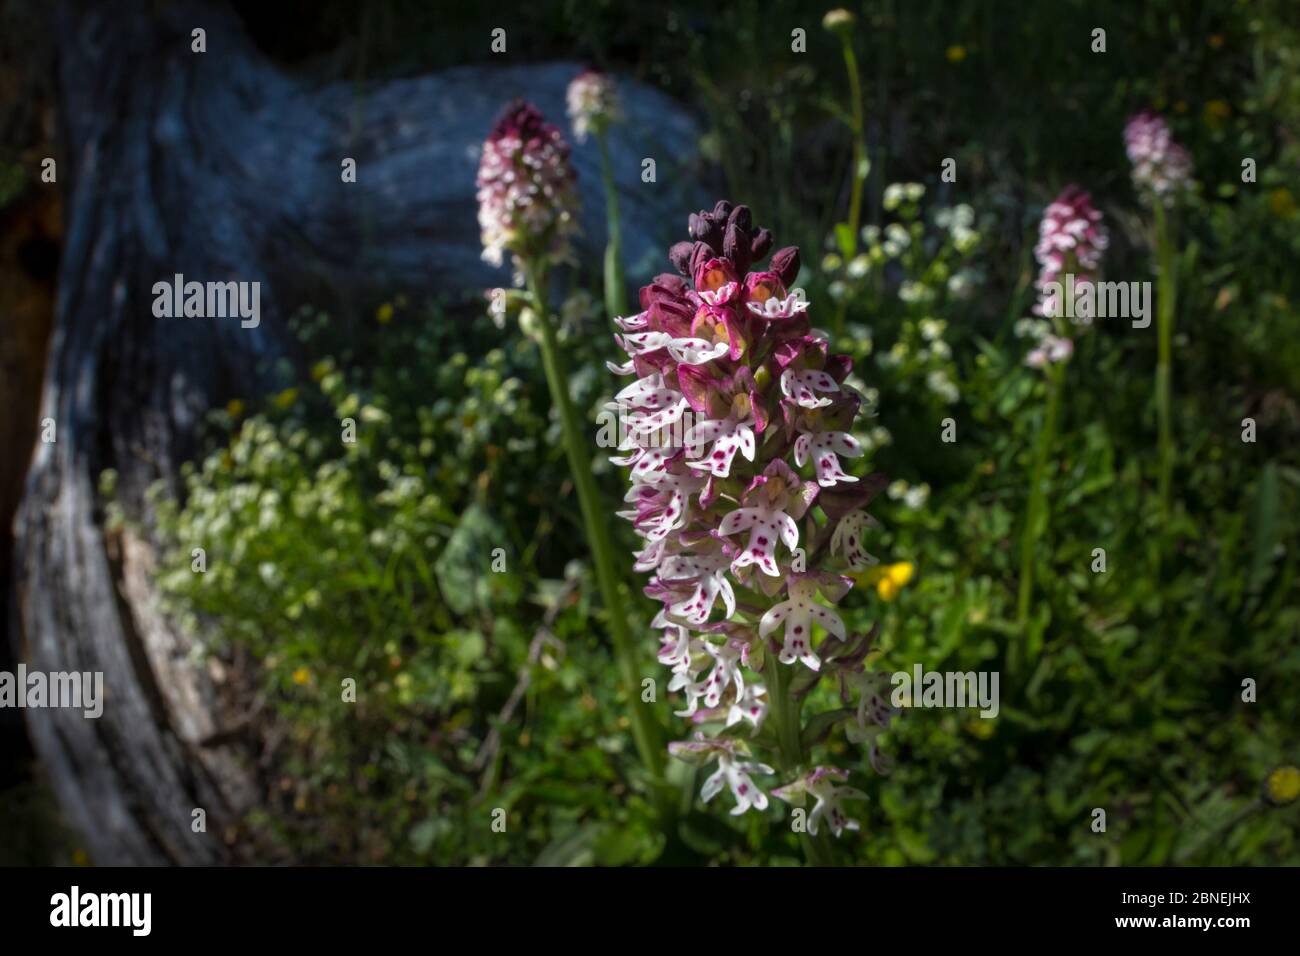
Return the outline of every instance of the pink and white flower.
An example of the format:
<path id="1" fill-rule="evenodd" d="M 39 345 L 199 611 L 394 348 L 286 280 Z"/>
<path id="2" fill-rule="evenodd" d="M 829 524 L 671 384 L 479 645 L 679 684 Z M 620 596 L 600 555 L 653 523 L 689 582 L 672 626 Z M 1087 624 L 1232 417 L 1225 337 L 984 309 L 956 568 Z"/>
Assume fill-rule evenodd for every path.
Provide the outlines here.
<path id="1" fill-rule="evenodd" d="M 887 483 L 883 475 L 851 476 L 844 463 L 864 456 L 867 448 L 852 434 L 862 397 L 845 383 L 852 367 L 846 356 L 830 355 L 827 337 L 810 329 L 806 296 L 790 287 L 800 269 L 797 249 L 776 250 L 765 268 L 756 266 L 772 249 L 772 233 L 754 226 L 748 208 L 724 202 L 689 218 L 691 240 L 674 245 L 668 256 L 680 275 L 661 275 L 640 291 L 638 314 L 618 320 L 615 340 L 628 359 L 610 368 L 632 378 L 611 404 L 630 425 L 613 463 L 631 469 L 625 516 L 641 539 L 634 566 L 652 575 L 644 591 L 661 606 L 652 624 L 659 637 L 658 660 L 672 671 L 668 689 L 684 698 L 678 715 L 716 734 L 669 745 L 673 756 L 696 763 L 719 762 L 700 794 L 707 802 L 726 786 L 736 799 L 735 813 L 768 805 L 750 774 L 774 772 L 765 763 L 751 762 L 736 725 L 750 723 L 756 748 L 769 708 L 770 669 L 804 665 L 783 686 L 783 694 L 805 693 L 828 671 L 859 686 L 860 652 L 846 642 L 846 626 L 836 607 L 853 583 L 842 574 L 876 561 L 861 547 L 864 531 L 874 525 L 864 508 Z M 857 792 L 831 786 L 834 771 L 823 771 L 788 785 L 816 795 L 812 827 L 825 818 L 837 834 L 856 825 L 839 810 L 839 799 Z M 861 726 L 845 717 L 830 726 L 858 736 Z M 874 724 L 859 737 L 877 755 Z M 816 478 L 806 479 L 797 471 L 811 465 Z"/>
<path id="2" fill-rule="evenodd" d="M 773 461 L 761 476 L 756 476 L 742 500 L 745 506 L 730 512 L 724 516 L 716 531 L 720 537 L 750 531 L 748 543 L 731 562 L 733 572 L 756 564 L 766 575 L 780 576 L 775 555 L 778 540 L 784 542 L 792 552 L 799 544 L 799 532 L 795 518 L 800 517 L 811 499 L 797 492 L 802 483 L 780 459 Z M 793 516 L 787 510 L 795 512 Z"/>
<path id="3" fill-rule="evenodd" d="M 863 510 L 857 509 L 850 512 L 837 522 L 831 540 L 831 553 L 837 555 L 842 555 L 851 571 L 860 571 L 879 563 L 878 559 L 867 552 L 863 546 L 866 529 L 879 527 L 879 522 Z"/>
<path id="4" fill-rule="evenodd" d="M 794 400 L 801 406 L 807 408 L 821 408 L 832 404 L 833 399 L 826 396 L 818 396 L 816 392 L 839 392 L 839 385 L 830 375 L 823 371 L 812 369 L 797 370 L 793 368 L 788 368 L 781 374 L 780 385 L 783 395 Z"/>
<path id="5" fill-rule="evenodd" d="M 855 482 L 859 479 L 845 473 L 837 456 L 842 455 L 855 458 L 861 457 L 864 453 L 861 443 L 850 434 L 839 431 L 805 432 L 797 438 L 794 448 L 795 461 L 801 467 L 811 458 L 814 463 L 818 484 L 823 487 L 833 486 L 838 482 Z"/>
<path id="6" fill-rule="evenodd" d="M 611 76 L 601 71 L 589 68 L 579 73 L 569 84 L 566 91 L 566 106 L 577 142 L 583 143 L 591 133 L 602 133 L 611 123 L 619 121 L 623 118 L 616 86 Z"/>
<path id="7" fill-rule="evenodd" d="M 790 784 L 773 790 L 773 796 L 803 806 L 805 795 L 811 795 L 816 802 L 808 817 L 807 828 L 810 835 L 816 836 L 819 828 L 819 821 L 825 819 L 836 837 L 840 837 L 845 830 L 855 831 L 860 828 L 860 822 L 845 815 L 841 804 L 844 799 L 865 799 L 867 795 L 856 788 L 836 785 L 835 781 L 848 779 L 848 771 L 817 766 L 812 772 Z"/>
<path id="8" fill-rule="evenodd" d="M 479 220 L 484 260 L 499 267 L 508 253 L 515 257 L 517 273 L 521 270 L 519 260 L 544 257 L 556 263 L 570 258 L 572 237 L 577 233 L 576 175 L 569 160 L 569 147 L 556 127 L 546 123 L 537 108 L 519 100 L 506 109 L 483 145 L 476 182 Z M 521 285 L 522 274 L 515 275 Z"/>
<path id="9" fill-rule="evenodd" d="M 789 599 L 772 606 L 761 618 L 759 633 L 761 637 L 766 637 L 784 623 L 784 641 L 778 658 L 783 664 L 791 664 L 798 660 L 814 671 L 820 670 L 821 662 L 813 649 L 812 632 L 814 622 L 828 632 L 843 640 L 846 634 L 844 623 L 838 613 L 817 603 L 816 598 L 821 582 L 811 577 L 801 577 L 788 582 Z M 849 582 L 845 578 L 836 599 L 848 590 Z"/>
<path id="10" fill-rule="evenodd" d="M 1041 340 L 1037 346 L 1028 353 L 1025 359 L 1025 365 L 1034 368 L 1042 368 L 1053 363 L 1063 362 L 1069 359 L 1073 352 L 1073 341 L 1069 338 L 1048 334 Z"/>
<path id="11" fill-rule="evenodd" d="M 717 599 L 721 596 L 727 620 L 735 615 L 736 601 L 732 585 L 727 576 L 730 559 L 720 547 L 712 553 L 669 556 L 659 566 L 657 578 L 668 583 L 691 582 L 694 586 L 690 596 L 668 607 L 670 616 L 697 627 L 707 623 Z"/>
<path id="12" fill-rule="evenodd" d="M 693 740 L 669 743 L 670 754 L 696 766 L 715 758 L 718 763 L 717 770 L 705 780 L 701 790 L 701 798 L 706 803 L 712 800 L 726 785 L 737 802 L 731 815 L 741 815 L 751 808 L 762 810 L 768 806 L 767 796 L 754 784 L 751 775 L 757 773 L 769 775 L 776 773 L 771 767 L 765 764 L 743 760 L 742 744 L 728 738 L 706 738 L 700 733 Z"/>
<path id="13" fill-rule="evenodd" d="M 1150 202 L 1153 198 L 1166 205 L 1171 204 L 1176 196 L 1190 187 L 1192 182 L 1192 161 L 1186 150 L 1175 141 L 1165 120 L 1153 112 L 1143 111 L 1130 118 L 1125 126 L 1124 135 L 1126 151 L 1131 164 L 1133 181 L 1144 201 Z"/>
<path id="14" fill-rule="evenodd" d="M 1108 234 L 1102 223 L 1102 213 L 1092 205 L 1090 194 L 1071 184 L 1045 210 L 1039 226 L 1039 238 L 1034 250 L 1040 269 L 1035 285 L 1041 296 L 1049 283 L 1060 282 L 1064 274 L 1071 273 L 1079 280 L 1094 281 L 1109 242 Z M 1035 314 L 1044 315 L 1042 298 L 1034 309 Z"/>

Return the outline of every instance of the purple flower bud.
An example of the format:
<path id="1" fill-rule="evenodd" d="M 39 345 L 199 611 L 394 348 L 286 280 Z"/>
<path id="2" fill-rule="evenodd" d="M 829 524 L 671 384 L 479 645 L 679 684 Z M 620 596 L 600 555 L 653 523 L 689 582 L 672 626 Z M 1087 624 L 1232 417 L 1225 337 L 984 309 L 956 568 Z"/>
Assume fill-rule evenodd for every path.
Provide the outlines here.
<path id="1" fill-rule="evenodd" d="M 691 261 L 695 244 L 689 241 L 680 241 L 669 248 L 669 259 L 673 266 L 684 276 L 691 276 Z"/>
<path id="2" fill-rule="evenodd" d="M 709 245 L 703 242 L 695 242 L 690 263 L 690 276 L 699 287 L 701 271 L 706 263 L 717 258 L 717 252 Z"/>
<path id="3" fill-rule="evenodd" d="M 790 287 L 797 276 L 800 268 L 800 255 L 797 247 L 786 247 L 773 253 L 770 264 L 770 269 L 778 275 L 785 286 Z"/>
<path id="4" fill-rule="evenodd" d="M 742 204 L 734 207 L 731 211 L 728 218 L 728 225 L 734 225 L 740 230 L 747 233 L 752 229 L 752 216 L 750 208 L 746 205 Z"/>

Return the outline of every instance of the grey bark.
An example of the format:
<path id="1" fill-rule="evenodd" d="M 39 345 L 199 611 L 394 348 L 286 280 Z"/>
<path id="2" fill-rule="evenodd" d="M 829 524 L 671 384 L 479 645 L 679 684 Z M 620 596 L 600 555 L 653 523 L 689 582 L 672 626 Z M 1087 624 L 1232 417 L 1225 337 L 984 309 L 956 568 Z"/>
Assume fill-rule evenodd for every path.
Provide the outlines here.
<path id="1" fill-rule="evenodd" d="M 523 94 L 560 123 L 565 85 L 579 67 L 573 62 L 465 68 L 358 89 L 352 84 L 315 85 L 280 70 L 254 47 L 229 9 L 197 2 L 146 6 L 131 2 L 59 5 L 54 12 L 64 156 L 58 171 L 67 194 L 66 242 L 40 415 L 57 423 L 57 441 L 37 446 L 16 527 L 14 615 L 21 656 L 33 670 L 105 672 L 106 704 L 98 721 L 64 708 L 27 712 L 30 733 L 66 814 L 97 864 L 213 863 L 256 856 L 256 851 L 223 841 L 224 827 L 259 799 L 252 740 L 227 730 L 241 721 L 221 668 L 194 653 L 194 641 L 157 610 L 150 574 L 152 550 L 148 532 L 107 533 L 95 488 L 104 468 L 118 470 L 120 496 L 148 528 L 142 492 L 154 479 L 174 480 L 178 464 L 194 454 L 195 427 L 209 407 L 266 389 L 265 360 L 291 351 L 284 315 L 303 301 L 362 301 L 367 294 L 485 289 L 510 280 L 480 261 L 473 194 L 476 149 L 504 102 Z M 675 183 L 694 182 L 696 125 L 681 108 L 648 87 L 622 82 L 629 123 L 613 131 L 613 146 L 631 274 L 643 277 L 666 266 L 661 251 L 700 196 L 684 197 Z M 177 273 L 192 281 L 260 281 L 262 325 L 245 330 L 236 319 L 154 318 L 151 287 Z M 588 261 L 598 262 L 603 233 L 597 153 L 591 144 L 574 152 L 584 197 Z M 641 159 L 657 158 L 658 184 L 640 182 Z M 341 182 L 342 158 L 357 160 L 357 183 Z M 191 832 L 191 811 L 206 810 L 208 833 Z M 206 30 L 207 53 L 191 52 L 191 30 Z"/>

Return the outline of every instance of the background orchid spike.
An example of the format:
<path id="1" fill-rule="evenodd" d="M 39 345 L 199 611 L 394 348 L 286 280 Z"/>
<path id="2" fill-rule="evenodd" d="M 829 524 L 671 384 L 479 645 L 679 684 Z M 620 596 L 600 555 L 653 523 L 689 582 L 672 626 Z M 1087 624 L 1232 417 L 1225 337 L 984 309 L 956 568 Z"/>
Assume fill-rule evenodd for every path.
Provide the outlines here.
<path id="1" fill-rule="evenodd" d="M 1034 254 L 1041 268 L 1035 284 L 1040 297 L 1032 310 L 1038 318 L 1025 318 L 1016 324 L 1016 334 L 1034 342 L 1024 359 L 1025 366 L 1043 371 L 1046 400 L 1031 465 L 1029 491 L 1021 534 L 1021 554 L 1016 617 L 1022 633 L 1021 642 L 1014 645 L 1009 663 L 1019 667 L 1023 660 L 1035 659 L 1039 648 L 1036 637 L 1031 642 L 1026 636 L 1033 591 L 1034 559 L 1040 534 L 1045 532 L 1045 479 L 1057 426 L 1065 366 L 1074 353 L 1075 326 L 1088 326 L 1092 320 L 1090 312 L 1066 307 L 1066 300 L 1080 285 L 1096 281 L 1109 240 L 1100 211 L 1094 207 L 1089 192 L 1070 184 L 1044 210 Z"/>
<path id="2" fill-rule="evenodd" d="M 551 264 L 570 259 L 572 237 L 577 233 L 577 212 L 576 175 L 570 162 L 570 148 L 557 127 L 547 123 L 535 106 L 518 100 L 503 112 L 483 145 L 477 177 L 478 214 L 484 261 L 500 266 L 506 253 L 512 254 L 516 270 L 516 284 L 522 284 L 522 261 Z"/>
<path id="3" fill-rule="evenodd" d="M 1063 314 L 1063 298 L 1081 283 L 1097 281 L 1104 255 L 1109 245 L 1109 234 L 1102 222 L 1102 213 L 1093 204 L 1090 193 L 1075 185 L 1069 185 L 1044 210 L 1034 254 L 1040 268 L 1034 285 L 1040 296 L 1031 311 L 1039 318 L 1027 318 L 1017 323 L 1016 334 L 1035 343 L 1025 357 L 1025 364 L 1032 368 L 1043 369 L 1068 361 L 1074 352 L 1073 331 Z M 1092 315 L 1073 310 L 1072 325 L 1091 325 Z"/>
<path id="4" fill-rule="evenodd" d="M 615 320 L 628 362 L 609 368 L 635 380 L 619 391 L 614 404 L 632 426 L 615 462 L 632 467 L 625 512 L 644 544 L 635 555 L 637 570 L 652 574 L 644 592 L 663 606 L 652 624 L 660 636 L 659 660 L 674 671 L 669 690 L 682 691 L 687 703 L 679 713 L 699 728 L 693 738 L 670 746 L 669 753 L 687 760 L 715 754 L 720 764 L 701 795 L 708 800 L 727 782 L 736 798 L 736 813 L 768 803 L 751 775 L 780 775 L 788 781 L 783 793 L 812 793 L 818 801 L 812 820 L 827 819 L 836 835 L 857 825 L 839 810 L 839 800 L 861 793 L 831 784 L 848 773 L 830 768 L 809 769 L 807 750 L 842 724 L 850 741 L 870 745 L 873 766 L 883 766 L 875 741 L 895 713 L 880 702 L 877 676 L 863 666 L 870 638 L 848 632 L 836 608 L 855 583 L 850 575 L 873 563 L 865 540 L 878 525 L 864 510 L 886 483 L 883 475 L 854 476 L 845 467 L 868 452 L 851 430 L 866 403 L 847 381 L 852 363 L 810 328 L 808 299 L 793 285 L 801 264 L 793 246 L 772 252 L 773 235 L 754 223 L 749 207 L 722 201 L 689 217 L 689 236 L 668 252 L 679 275 L 661 275 L 640 291 L 640 313 Z M 816 732 L 805 733 L 800 710 L 827 674 L 848 697 L 843 708 L 814 717 Z M 759 761 L 736 762 L 736 737 L 745 734 Z"/>
<path id="5" fill-rule="evenodd" d="M 1174 140 L 1167 124 L 1160 115 L 1144 110 L 1130 118 L 1125 126 L 1124 137 L 1127 154 L 1131 164 L 1133 181 L 1144 202 L 1150 202 L 1154 198 L 1168 207 L 1180 192 L 1190 187 L 1192 179 L 1192 161 L 1186 150 Z"/>
<path id="6" fill-rule="evenodd" d="M 588 68 L 579 73 L 569 84 L 566 91 L 566 107 L 577 143 L 584 143 L 590 134 L 601 132 L 612 123 L 621 121 L 623 116 L 616 86 L 612 77 L 599 70 Z"/>
<path id="7" fill-rule="evenodd" d="M 1084 280 L 1095 281 L 1105 252 L 1109 244 L 1108 234 L 1102 222 L 1102 214 L 1093 204 L 1090 194 L 1076 185 L 1069 185 L 1045 209 L 1039 228 L 1039 238 L 1033 252 L 1040 268 L 1035 285 L 1041 295 L 1049 283 L 1060 282 L 1065 274 L 1074 274 L 1076 282 Z M 1042 298 L 1034 309 L 1036 314 L 1044 315 Z M 1081 319 L 1075 321 L 1091 322 L 1091 318 Z"/>

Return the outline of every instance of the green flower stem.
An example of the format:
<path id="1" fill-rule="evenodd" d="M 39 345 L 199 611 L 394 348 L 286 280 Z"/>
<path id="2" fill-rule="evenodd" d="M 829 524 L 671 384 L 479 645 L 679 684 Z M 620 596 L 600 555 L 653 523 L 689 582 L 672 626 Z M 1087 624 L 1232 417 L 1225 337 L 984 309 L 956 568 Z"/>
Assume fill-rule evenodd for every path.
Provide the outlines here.
<path id="1" fill-rule="evenodd" d="M 642 761 L 658 786 L 663 778 L 664 755 L 658 728 L 640 700 L 641 675 L 629 630 L 627 610 L 621 591 L 608 528 L 608 517 L 603 511 L 591 469 L 591 450 L 583 440 L 578 416 L 569 391 L 569 379 L 552 322 L 546 307 L 545 279 L 532 264 L 525 264 L 525 271 L 539 326 L 543 363 L 553 402 L 560 415 L 565 448 L 578 497 L 599 586 L 605 605 L 613 647 L 628 699 L 633 736 Z"/>
<path id="2" fill-rule="evenodd" d="M 853 160 L 848 224 L 850 236 L 849 260 L 856 256 L 858 247 L 862 204 L 865 181 L 864 170 L 867 166 L 866 147 L 864 135 L 865 123 L 861 85 L 856 55 L 849 37 L 845 35 L 842 39 L 842 50 L 850 85 L 852 112 Z M 833 331 L 837 337 L 842 334 L 847 303 L 842 297 L 836 307 L 835 320 Z"/>
<path id="3" fill-rule="evenodd" d="M 800 713 L 802 705 L 789 694 L 793 667 L 781 664 L 769 651 L 763 673 L 771 675 L 768 687 L 769 719 L 775 729 L 778 745 L 777 769 L 787 777 L 805 766 L 806 756 L 802 741 Z M 805 832 L 799 836 L 807 864 L 815 866 L 834 866 L 832 850 L 824 832 L 815 837 Z"/>
<path id="4" fill-rule="evenodd" d="M 771 668 L 771 679 L 769 689 L 769 702 L 770 716 L 776 733 L 779 752 L 779 769 L 785 772 L 793 771 L 803 763 L 803 750 L 800 732 L 799 705 L 790 695 L 790 667 L 782 664 L 768 650 L 765 669 Z"/>
<path id="5" fill-rule="evenodd" d="M 1042 424 L 1040 428 L 1031 471 L 1029 494 L 1022 531 L 1017 621 L 1019 626 L 1019 643 L 1014 643 L 1008 664 L 1011 671 L 1016 672 L 1021 664 L 1033 664 L 1041 645 L 1041 639 L 1036 639 L 1034 648 L 1029 646 L 1028 620 L 1033 590 L 1034 559 L 1038 541 L 1045 524 L 1042 513 L 1046 502 L 1046 470 L 1051 446 L 1054 440 L 1064 365 L 1060 363 L 1048 363 L 1046 381 L 1047 398 Z"/>
<path id="6" fill-rule="evenodd" d="M 1158 488 L 1161 536 L 1168 534 L 1170 516 L 1170 490 L 1173 462 L 1171 419 L 1172 340 L 1176 301 L 1175 250 L 1169 222 L 1163 206 L 1157 199 L 1155 206 L 1158 263 L 1157 290 L 1158 299 L 1157 310 L 1158 358 L 1156 372 L 1156 399 L 1158 422 L 1159 457 Z"/>
<path id="7" fill-rule="evenodd" d="M 607 241 L 604 266 L 604 292 L 607 318 L 623 317 L 628 314 L 628 305 L 621 251 L 621 230 L 618 197 L 613 177 L 606 133 L 602 128 L 597 134 L 600 156 L 607 217 Z"/>
<path id="8" fill-rule="evenodd" d="M 849 212 L 849 225 L 852 236 L 852 249 L 856 254 L 861 220 L 861 210 L 865 178 L 862 173 L 866 163 L 866 150 L 864 136 L 865 119 L 860 79 L 856 56 L 851 43 L 846 37 L 842 44 L 844 58 L 850 82 L 853 122 L 853 153 L 854 163 Z"/>

